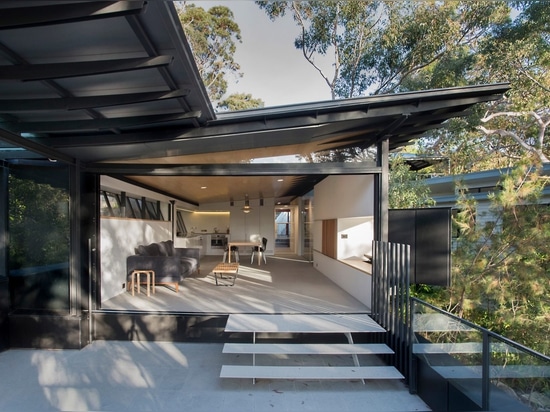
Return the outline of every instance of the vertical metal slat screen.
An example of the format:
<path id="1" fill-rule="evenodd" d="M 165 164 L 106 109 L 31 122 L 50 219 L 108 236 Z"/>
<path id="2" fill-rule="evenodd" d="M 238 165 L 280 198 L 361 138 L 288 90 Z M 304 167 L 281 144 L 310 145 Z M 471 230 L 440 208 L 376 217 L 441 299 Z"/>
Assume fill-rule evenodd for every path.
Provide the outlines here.
<path id="1" fill-rule="evenodd" d="M 409 377 L 409 327 L 410 323 L 409 302 L 410 254 L 410 245 L 373 241 L 373 278 L 372 301 L 372 316 L 375 321 L 387 330 L 385 343 L 394 350 L 393 364 L 405 377 Z"/>

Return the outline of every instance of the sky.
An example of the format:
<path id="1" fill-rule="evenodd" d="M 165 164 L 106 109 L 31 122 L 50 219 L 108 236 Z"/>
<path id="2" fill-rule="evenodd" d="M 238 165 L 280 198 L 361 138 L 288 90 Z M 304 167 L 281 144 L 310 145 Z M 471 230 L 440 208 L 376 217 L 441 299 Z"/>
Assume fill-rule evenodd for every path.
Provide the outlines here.
<path id="1" fill-rule="evenodd" d="M 214 5 L 222 5 L 231 9 L 241 30 L 242 42 L 237 44 L 237 50 L 235 56 L 235 61 L 240 64 L 243 77 L 236 79 L 228 79 L 229 85 L 228 94 L 239 93 L 249 93 L 255 98 L 261 98 L 268 107 L 299 103 L 322 101 L 331 99 L 330 90 L 320 75 L 311 64 L 306 61 L 301 52 L 294 47 L 294 40 L 300 31 L 290 15 L 272 22 L 264 11 L 259 8 L 252 0 L 232 0 L 230 1 L 193 1 L 196 5 L 207 10 Z M 325 63 L 324 70 L 330 70 L 330 63 Z"/>

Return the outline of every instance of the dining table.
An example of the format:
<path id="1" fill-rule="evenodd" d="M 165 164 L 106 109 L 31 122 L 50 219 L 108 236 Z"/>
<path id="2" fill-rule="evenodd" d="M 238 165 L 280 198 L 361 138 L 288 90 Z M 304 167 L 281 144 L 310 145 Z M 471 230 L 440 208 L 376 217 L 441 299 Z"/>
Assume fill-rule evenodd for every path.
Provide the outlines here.
<path id="1" fill-rule="evenodd" d="M 248 246 L 252 248 L 255 247 L 262 247 L 262 245 L 261 241 L 255 241 L 237 240 L 231 241 L 233 240 L 229 240 L 228 243 L 228 250 L 231 250 L 231 247 L 235 246 L 238 247 L 244 247 Z M 261 253 L 258 253 L 258 266 L 262 265 L 261 264 Z M 229 253 L 228 256 L 228 263 L 231 263 L 231 253 Z"/>

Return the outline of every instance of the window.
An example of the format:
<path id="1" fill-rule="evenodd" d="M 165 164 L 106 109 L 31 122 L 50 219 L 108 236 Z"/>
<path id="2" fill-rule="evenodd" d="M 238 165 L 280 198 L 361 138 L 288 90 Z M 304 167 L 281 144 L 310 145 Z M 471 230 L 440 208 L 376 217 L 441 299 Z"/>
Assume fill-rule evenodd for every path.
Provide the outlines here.
<path id="1" fill-rule="evenodd" d="M 101 216 L 110 217 L 123 217 L 135 219 L 139 219 L 163 221 L 169 220 L 169 204 L 158 201 L 146 199 L 145 197 L 140 198 L 128 196 L 124 192 L 120 193 L 115 193 L 104 190 L 100 192 L 101 212 Z"/>
<path id="2" fill-rule="evenodd" d="M 60 166 L 52 167 L 32 167 L 26 166 L 19 168 L 15 167 L 10 170 L 8 194 L 9 210 L 9 239 L 8 270 L 11 308 L 15 310 L 52 311 L 66 313 L 69 309 L 69 258 L 70 254 L 69 171 L 67 167 Z"/>
<path id="3" fill-rule="evenodd" d="M 183 216 L 183 212 L 179 210 L 176 213 L 176 236 L 179 237 L 186 237 L 187 235 L 187 231 Z"/>

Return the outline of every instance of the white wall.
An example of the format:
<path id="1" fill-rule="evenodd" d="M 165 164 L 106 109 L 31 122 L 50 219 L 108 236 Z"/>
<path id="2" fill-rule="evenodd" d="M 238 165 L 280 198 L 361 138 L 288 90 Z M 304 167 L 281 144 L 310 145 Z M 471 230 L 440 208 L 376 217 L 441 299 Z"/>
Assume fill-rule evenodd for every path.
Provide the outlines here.
<path id="1" fill-rule="evenodd" d="M 230 206 L 228 202 L 224 203 L 214 203 L 205 205 L 201 205 L 201 211 L 214 210 L 228 210 L 230 213 L 230 238 L 233 240 L 249 240 L 256 237 L 266 237 L 268 240 L 266 254 L 271 256 L 274 252 L 274 242 L 275 238 L 274 227 L 274 198 L 265 198 L 262 207 L 259 203 L 259 199 L 250 199 L 249 203 L 251 207 L 250 213 L 246 214 L 242 211 L 244 204 L 244 200 L 239 201 L 235 201 L 233 206 Z"/>
<path id="2" fill-rule="evenodd" d="M 336 259 L 332 259 L 320 253 L 322 242 L 322 220 L 331 219 L 338 219 L 338 259 L 356 256 L 361 256 L 371 248 L 374 226 L 374 175 L 360 175 L 358 176 L 329 176 L 314 187 L 314 221 L 313 225 L 314 247 L 314 267 L 338 285 L 367 306 L 371 307 L 372 276 Z M 347 234 L 349 239 L 341 239 L 340 234 Z"/>
<path id="3" fill-rule="evenodd" d="M 370 175 L 356 175 L 351 176 L 329 176 L 314 187 L 314 219 L 319 220 L 340 218 L 374 216 L 374 176 Z"/>
<path id="4" fill-rule="evenodd" d="M 171 222 L 149 221 L 134 219 L 110 218 L 101 218 L 100 227 L 101 285 L 101 296 L 102 302 L 124 292 L 121 284 L 126 283 L 126 257 L 134 254 L 134 249 L 138 246 L 171 239 Z"/>
<path id="5" fill-rule="evenodd" d="M 372 276 L 351 266 L 330 258 L 314 250 L 314 267 L 340 287 L 368 307 L 371 308 L 372 280 Z"/>
<path id="6" fill-rule="evenodd" d="M 362 258 L 365 253 L 372 254 L 372 243 L 374 236 L 374 216 L 364 217 L 338 219 L 338 239 L 337 243 L 338 259 L 346 259 L 356 257 Z"/>

